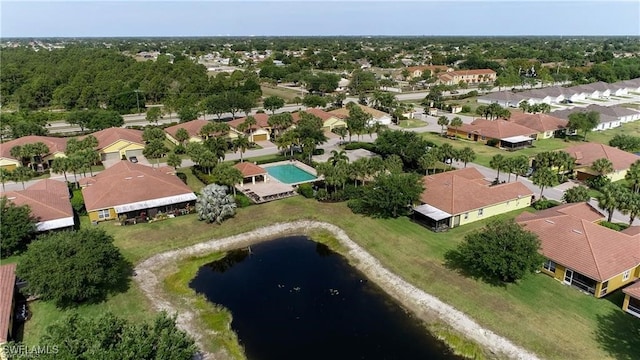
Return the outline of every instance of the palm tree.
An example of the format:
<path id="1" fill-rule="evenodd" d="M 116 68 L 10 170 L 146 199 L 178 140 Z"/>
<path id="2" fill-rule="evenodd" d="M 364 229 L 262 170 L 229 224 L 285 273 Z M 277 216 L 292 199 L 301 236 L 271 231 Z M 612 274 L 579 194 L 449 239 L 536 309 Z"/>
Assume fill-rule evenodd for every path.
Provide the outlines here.
<path id="1" fill-rule="evenodd" d="M 597 197 L 598 203 L 598 207 L 608 212 L 608 222 L 611 222 L 614 210 L 619 207 L 622 203 L 625 194 L 623 189 L 621 185 L 614 183 L 609 183 L 600 189 L 600 193 Z"/>
<path id="2" fill-rule="evenodd" d="M 180 144 L 184 146 L 185 142 L 189 140 L 190 137 L 189 134 L 185 128 L 180 128 L 176 131 L 176 135 L 175 138 L 179 143 Z"/>
<path id="3" fill-rule="evenodd" d="M 174 152 L 171 152 L 167 157 L 167 165 L 173 167 L 177 172 L 178 167 L 180 167 L 182 162 L 182 160 L 179 155 Z"/>
<path id="4" fill-rule="evenodd" d="M 474 151 L 471 147 L 465 147 L 458 152 L 458 159 L 464 163 L 464 167 L 466 168 L 468 162 L 473 162 L 474 159 L 475 161 L 476 155 Z"/>
<path id="5" fill-rule="evenodd" d="M 456 132 L 456 135 L 458 135 L 457 134 L 458 127 L 462 126 L 463 124 L 463 122 L 461 118 L 456 116 L 451 121 L 450 126 L 454 128 Z M 453 138 L 457 140 L 457 136 Z"/>
<path id="6" fill-rule="evenodd" d="M 256 119 L 252 116 L 248 116 L 244 119 L 246 120 L 242 123 L 246 124 L 246 125 L 250 132 L 250 138 L 252 142 L 254 142 L 253 135 L 253 126 L 257 124 L 257 123 Z"/>
<path id="7" fill-rule="evenodd" d="M 519 176 L 525 176 L 527 173 L 529 169 L 529 158 L 525 155 L 519 155 L 513 158 L 512 159 L 513 171 L 516 177 L 515 181 L 517 181 Z"/>
<path id="8" fill-rule="evenodd" d="M 531 179 L 533 183 L 541 188 L 540 198 L 542 198 L 544 189 L 546 187 L 553 186 L 557 181 L 557 177 L 555 173 L 551 169 L 547 167 L 539 167 L 533 174 Z"/>
<path id="9" fill-rule="evenodd" d="M 328 162 L 334 166 L 335 166 L 339 163 L 347 163 L 349 162 L 349 158 L 346 153 L 345 151 L 341 150 L 340 151 L 336 150 L 332 150 L 331 152 L 331 156 L 329 157 L 327 162 Z"/>
<path id="10" fill-rule="evenodd" d="M 495 154 L 490 161 L 490 167 L 497 170 L 497 173 L 496 180 L 499 184 L 499 179 L 500 171 L 504 169 L 506 164 L 506 159 L 503 155 L 499 154 Z"/>
<path id="11" fill-rule="evenodd" d="M 71 168 L 70 162 L 69 158 L 65 157 L 58 157 L 54 159 L 52 163 L 51 170 L 52 171 L 56 173 L 63 173 L 65 180 L 65 182 L 68 182 L 67 173 Z"/>
<path id="12" fill-rule="evenodd" d="M 12 180 L 12 173 L 8 170 L 5 168 L 0 168 L 0 182 L 2 183 L 2 187 L 3 191 L 6 191 L 5 187 L 5 183 L 8 181 Z"/>
<path id="13" fill-rule="evenodd" d="M 49 153 L 51 151 L 50 150 L 47 145 L 41 142 L 37 142 L 33 144 L 28 144 L 27 149 L 28 147 L 29 154 L 32 158 L 32 162 L 41 165 L 43 160 L 44 155 Z"/>
<path id="14" fill-rule="evenodd" d="M 438 153 L 437 153 L 441 158 L 443 162 L 451 167 L 452 167 L 452 162 L 455 154 L 455 150 L 450 144 L 446 143 L 443 143 L 438 149 Z"/>
<path id="15" fill-rule="evenodd" d="M 613 165 L 611 161 L 605 158 L 601 158 L 594 161 L 591 166 L 591 169 L 598 173 L 601 176 L 603 176 L 610 173 L 614 171 Z"/>
<path id="16" fill-rule="evenodd" d="M 530 105 L 527 100 L 523 101 L 518 104 L 518 108 L 519 108 L 525 113 L 529 112 L 530 108 Z"/>
<path id="17" fill-rule="evenodd" d="M 439 117 L 437 121 L 437 124 L 441 126 L 441 134 L 443 137 L 445 133 L 444 131 L 445 125 L 446 127 L 449 123 L 449 119 L 445 116 L 443 115 Z"/>
<path id="18" fill-rule="evenodd" d="M 240 135 L 235 139 L 233 141 L 233 147 L 235 151 L 239 151 L 240 153 L 240 161 L 243 162 L 243 153 L 250 147 L 250 143 L 248 137 Z"/>
<path id="19" fill-rule="evenodd" d="M 290 154 L 290 159 L 293 158 L 293 145 L 295 145 L 297 141 L 297 136 L 295 132 L 293 131 L 286 131 L 280 136 L 275 140 L 275 142 L 279 149 L 285 149 L 289 150 Z"/>
<path id="20" fill-rule="evenodd" d="M 234 215 L 236 209 L 236 205 L 235 201 L 231 195 L 227 194 L 227 187 L 216 184 L 210 184 L 202 189 L 201 193 L 196 200 L 196 211 L 200 220 L 205 220 L 209 223 L 215 222 L 219 224 L 225 219 Z"/>
<path id="21" fill-rule="evenodd" d="M 622 197 L 622 201 L 618 209 L 624 214 L 630 216 L 629 221 L 629 226 L 633 226 L 632 225 L 635 219 L 640 213 L 640 194 L 636 192 L 632 192 L 625 188 L 624 190 L 625 194 Z"/>
<path id="22" fill-rule="evenodd" d="M 625 176 L 625 179 L 630 182 L 633 186 L 633 191 L 636 193 L 640 192 L 640 160 L 637 161 L 631 165 Z"/>
<path id="23" fill-rule="evenodd" d="M 423 155 L 418 159 L 418 163 L 423 170 L 425 171 L 425 175 L 429 175 L 429 169 L 431 169 L 435 165 L 438 160 L 435 156 L 435 154 L 434 153 L 429 151 Z"/>
<path id="24" fill-rule="evenodd" d="M 15 169 L 12 174 L 15 181 L 18 181 L 22 183 L 23 190 L 24 188 L 25 190 L 25 181 L 27 181 L 34 177 L 35 173 L 34 172 L 31 168 L 22 166 Z"/>

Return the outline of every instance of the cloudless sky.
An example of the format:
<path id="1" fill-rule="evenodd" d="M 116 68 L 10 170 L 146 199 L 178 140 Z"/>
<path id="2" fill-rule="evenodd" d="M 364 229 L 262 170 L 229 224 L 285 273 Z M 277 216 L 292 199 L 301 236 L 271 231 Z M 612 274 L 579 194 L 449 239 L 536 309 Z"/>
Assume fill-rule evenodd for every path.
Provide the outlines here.
<path id="1" fill-rule="evenodd" d="M 140 0 L 116 1 L 0 1 L 0 37 L 114 37 L 137 36 L 265 36 L 380 35 L 634 35 L 640 35 L 640 1 L 590 1 L 586 0 L 544 1 L 335 1 L 144 1 Z"/>

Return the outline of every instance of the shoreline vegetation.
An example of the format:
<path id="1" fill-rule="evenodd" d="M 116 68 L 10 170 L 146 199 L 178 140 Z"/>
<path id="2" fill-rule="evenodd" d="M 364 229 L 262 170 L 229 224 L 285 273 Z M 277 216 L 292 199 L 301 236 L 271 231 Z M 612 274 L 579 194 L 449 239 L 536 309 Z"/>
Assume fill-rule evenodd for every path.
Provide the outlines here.
<path id="1" fill-rule="evenodd" d="M 515 359 L 539 359 L 536 355 L 514 344 L 510 341 L 480 326 L 468 316 L 410 284 L 383 266 L 378 260 L 349 238 L 345 232 L 335 225 L 316 221 L 301 220 L 296 222 L 280 223 L 260 228 L 249 232 L 209 241 L 155 255 L 137 265 L 135 280 L 157 310 L 163 310 L 178 314 L 177 322 L 180 327 L 192 335 L 203 352 L 202 359 L 245 359 L 241 346 L 230 327 L 231 315 L 227 310 L 210 303 L 188 287 L 188 282 L 196 273 L 199 267 L 224 256 L 221 252 L 233 249 L 247 247 L 253 244 L 289 234 L 303 234 L 325 244 L 348 259 L 351 265 L 363 273 L 403 306 L 427 324 L 427 328 L 438 338 L 446 343 L 457 354 L 471 358 L 485 359 L 484 348 L 490 353 Z M 216 334 L 214 343 L 209 343 L 208 334 Z"/>

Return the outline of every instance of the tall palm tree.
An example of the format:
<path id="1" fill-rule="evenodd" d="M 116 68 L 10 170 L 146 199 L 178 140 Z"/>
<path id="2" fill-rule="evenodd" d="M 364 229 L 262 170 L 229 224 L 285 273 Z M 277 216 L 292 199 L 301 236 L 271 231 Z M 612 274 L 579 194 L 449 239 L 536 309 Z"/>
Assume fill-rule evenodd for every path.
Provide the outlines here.
<path id="1" fill-rule="evenodd" d="M 467 167 L 467 163 L 472 161 L 476 159 L 476 155 L 474 151 L 471 147 L 465 147 L 458 152 L 458 156 L 459 160 L 463 162 L 465 168 Z"/>
<path id="2" fill-rule="evenodd" d="M 445 126 L 449 125 L 449 119 L 445 116 L 443 115 L 439 117 L 437 121 L 437 124 L 441 126 L 441 135 L 444 136 L 445 132 L 444 130 Z"/>
<path id="3" fill-rule="evenodd" d="M 610 183 L 601 188 L 600 193 L 597 197 L 598 203 L 598 207 L 608 212 L 608 222 L 611 222 L 614 210 L 619 207 L 622 203 L 623 198 L 625 194 L 622 186 L 616 183 Z"/>
<path id="4" fill-rule="evenodd" d="M 250 138 L 252 142 L 254 142 L 253 135 L 253 126 L 257 124 L 257 123 L 256 119 L 252 116 L 248 116 L 245 118 L 244 125 L 245 123 L 250 132 Z"/>
<path id="5" fill-rule="evenodd" d="M 239 151 L 240 153 L 240 161 L 243 162 L 243 153 L 249 148 L 250 144 L 248 137 L 240 135 L 235 139 L 233 141 L 233 147 L 235 151 Z"/>
<path id="6" fill-rule="evenodd" d="M 637 161 L 631 165 L 625 176 L 625 179 L 630 182 L 633 186 L 633 191 L 636 193 L 640 192 L 640 160 Z"/>
<path id="7" fill-rule="evenodd" d="M 635 219 L 640 213 L 640 194 L 632 191 L 626 188 L 623 189 L 624 193 L 621 197 L 621 203 L 619 206 L 619 210 L 624 214 L 629 216 L 629 226 L 633 226 L 632 225 Z"/>
<path id="8" fill-rule="evenodd" d="M 438 160 L 434 155 L 432 152 L 428 152 L 424 154 L 418 159 L 418 163 L 423 170 L 425 171 L 425 175 L 429 175 L 429 169 L 430 169 L 435 165 Z"/>
<path id="9" fill-rule="evenodd" d="M 601 158 L 594 161 L 591 166 L 591 169 L 598 173 L 601 176 L 603 176 L 610 173 L 614 171 L 613 165 L 611 161 L 605 158 Z"/>
<path id="10" fill-rule="evenodd" d="M 501 154 L 495 154 L 490 161 L 490 167 L 497 170 L 497 174 L 496 179 L 499 184 L 499 179 L 500 171 L 503 170 L 506 164 L 506 158 Z"/>
<path id="11" fill-rule="evenodd" d="M 22 183 L 23 190 L 24 188 L 25 190 L 25 181 L 27 181 L 34 177 L 35 173 L 34 172 L 31 168 L 22 166 L 15 169 L 12 174 L 15 181 L 18 181 Z"/>
<path id="12" fill-rule="evenodd" d="M 332 150 L 331 152 L 331 156 L 328 158 L 328 162 L 335 166 L 339 163 L 348 163 L 349 159 L 345 151 L 341 150 L 340 151 L 336 150 Z"/>
<path id="13" fill-rule="evenodd" d="M 52 163 L 51 170 L 52 171 L 56 173 L 63 173 L 65 180 L 65 182 L 68 182 L 67 173 L 70 169 L 71 167 L 69 158 L 65 157 L 58 157 L 54 159 Z"/>
<path id="14" fill-rule="evenodd" d="M 0 182 L 2 183 L 2 187 L 3 191 L 6 191 L 5 187 L 5 183 L 8 181 L 12 180 L 12 173 L 8 170 L 4 168 L 0 168 Z"/>
<path id="15" fill-rule="evenodd" d="M 463 125 L 463 122 L 461 118 L 456 116 L 452 119 L 451 120 L 450 126 L 454 128 L 456 132 L 456 135 L 457 135 L 457 131 L 459 127 Z M 457 139 L 457 136 L 456 137 L 455 135 L 454 139 Z"/>

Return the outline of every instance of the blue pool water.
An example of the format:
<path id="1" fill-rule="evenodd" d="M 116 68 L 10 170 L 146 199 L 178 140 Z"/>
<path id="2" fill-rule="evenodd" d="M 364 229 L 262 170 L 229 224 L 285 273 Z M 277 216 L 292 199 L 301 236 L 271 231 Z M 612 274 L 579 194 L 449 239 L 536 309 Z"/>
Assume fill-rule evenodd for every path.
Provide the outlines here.
<path id="1" fill-rule="evenodd" d="M 309 173 L 292 164 L 285 164 L 265 168 L 269 175 L 274 178 L 283 183 L 288 184 L 298 183 L 315 180 L 317 177 Z"/>

